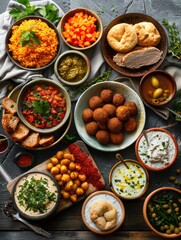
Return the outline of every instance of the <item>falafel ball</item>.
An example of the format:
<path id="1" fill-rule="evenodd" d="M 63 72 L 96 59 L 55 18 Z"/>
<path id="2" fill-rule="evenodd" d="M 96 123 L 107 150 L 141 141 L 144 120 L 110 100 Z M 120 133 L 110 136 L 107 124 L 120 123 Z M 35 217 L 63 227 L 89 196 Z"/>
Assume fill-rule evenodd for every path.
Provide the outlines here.
<path id="1" fill-rule="evenodd" d="M 107 122 L 100 122 L 98 121 L 97 123 L 100 129 L 105 130 L 107 130 L 108 129 L 107 124 Z"/>
<path id="2" fill-rule="evenodd" d="M 103 106 L 103 100 L 98 96 L 94 96 L 90 98 L 89 101 L 89 106 L 91 109 L 92 110 L 96 110 L 94 109 L 99 108 Z"/>
<path id="3" fill-rule="evenodd" d="M 108 128 L 110 132 L 115 133 L 120 132 L 121 131 L 123 127 L 123 123 L 116 117 L 115 117 L 113 118 L 112 118 L 108 120 Z"/>
<path id="4" fill-rule="evenodd" d="M 108 117 L 111 118 L 116 116 L 116 106 L 115 106 L 112 104 L 108 103 L 104 105 L 103 108 L 108 114 Z"/>
<path id="5" fill-rule="evenodd" d="M 104 103 L 112 103 L 113 97 L 113 91 L 109 89 L 103 89 L 100 94 L 100 98 L 102 99 Z"/>
<path id="6" fill-rule="evenodd" d="M 121 144 L 124 139 L 124 134 L 121 132 L 117 132 L 119 133 L 110 133 L 110 141 L 111 143 L 116 145 Z"/>
<path id="7" fill-rule="evenodd" d="M 125 102 L 124 106 L 125 106 L 129 109 L 131 117 L 132 116 L 133 116 L 137 115 L 138 109 L 138 108 L 135 102 L 131 101 L 127 102 Z"/>
<path id="8" fill-rule="evenodd" d="M 137 123 L 135 119 L 132 117 L 131 117 L 126 121 L 124 123 L 124 127 L 125 131 L 130 132 L 135 131 L 137 127 Z"/>
<path id="9" fill-rule="evenodd" d="M 130 118 L 130 113 L 129 109 L 125 106 L 121 106 L 117 107 L 116 111 L 116 115 L 120 121 L 124 121 L 128 120 L 129 116 Z"/>
<path id="10" fill-rule="evenodd" d="M 119 93 L 115 93 L 113 97 L 113 105 L 115 105 L 117 107 L 123 105 L 124 105 L 125 101 L 125 96 L 123 94 Z"/>
<path id="11" fill-rule="evenodd" d="M 96 134 L 96 138 L 98 142 L 105 145 L 109 143 L 110 139 L 110 135 L 108 131 L 104 130 L 99 130 Z"/>
<path id="12" fill-rule="evenodd" d="M 82 114 L 82 118 L 85 123 L 91 122 L 93 119 L 93 111 L 89 108 L 87 108 L 83 110 Z"/>
<path id="13" fill-rule="evenodd" d="M 99 129 L 99 127 L 97 123 L 98 122 L 92 121 L 88 123 L 85 125 L 86 132 L 90 135 L 93 136 L 95 136 Z"/>
<path id="14" fill-rule="evenodd" d="M 104 123 L 102 122 L 107 122 L 108 118 L 108 115 L 106 111 L 102 108 L 98 108 L 94 110 L 93 113 L 93 118 L 96 122 L 97 121 L 101 123 L 101 122 Z"/>

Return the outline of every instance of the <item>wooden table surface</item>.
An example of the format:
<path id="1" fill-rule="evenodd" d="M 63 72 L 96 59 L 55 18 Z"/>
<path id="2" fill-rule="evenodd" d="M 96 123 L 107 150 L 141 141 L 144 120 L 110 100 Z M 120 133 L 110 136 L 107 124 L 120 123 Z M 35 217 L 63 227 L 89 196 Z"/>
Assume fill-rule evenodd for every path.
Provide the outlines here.
<path id="1" fill-rule="evenodd" d="M 156 235 L 148 228 L 143 219 L 142 210 L 144 199 L 152 190 L 162 186 L 175 186 L 169 181 L 168 177 L 175 174 L 176 168 L 181 168 L 180 153 L 180 134 L 181 130 L 180 125 L 175 123 L 172 118 L 165 120 L 161 118 L 150 109 L 146 108 L 146 120 L 145 129 L 152 127 L 163 127 L 172 132 L 176 138 L 179 144 L 179 155 L 175 164 L 169 169 L 163 172 L 158 173 L 149 171 L 150 181 L 148 190 L 142 198 L 134 201 L 123 201 L 125 208 L 126 216 L 123 224 L 114 234 L 101 236 L 94 234 L 85 226 L 81 217 L 81 209 L 83 201 L 77 203 L 70 208 L 58 214 L 50 220 L 40 224 L 41 227 L 53 234 L 53 239 L 72 240 L 87 240 L 124 239 L 135 240 L 139 239 L 148 240 L 161 240 L 162 238 Z M 17 221 L 13 221 L 5 216 L 2 209 L 6 201 L 11 200 L 11 197 L 6 187 L 6 180 L 0 175 L 0 239 L 7 240 L 14 240 L 29 239 L 36 240 L 45 238 L 36 234 L 23 224 Z M 181 6 L 176 6 L 176 1 L 170 1 L 170 8 L 166 5 L 161 5 L 155 1 L 138 1 L 130 1 L 124 0 L 122 4 L 122 9 L 119 5 L 119 15 L 128 12 L 141 12 L 152 15 L 159 21 L 164 15 L 164 10 L 167 11 L 167 15 L 171 20 L 176 19 L 178 19 L 178 15 L 181 14 Z M 108 184 L 108 175 L 111 168 L 116 162 L 115 153 L 112 152 L 108 153 L 98 151 L 88 146 L 87 146 L 102 174 L 106 182 L 105 189 L 110 191 Z M 8 151 L 0 155 L 0 163 L 12 179 L 13 178 L 24 172 L 14 164 L 13 159 L 16 153 L 23 150 L 22 148 L 16 145 L 10 139 Z M 36 164 L 40 163 L 56 153 L 58 149 L 63 149 L 66 145 L 61 142 L 52 148 L 44 151 L 32 151 L 37 160 Z M 82 6 L 82 7 L 89 6 L 86 0 L 81 1 L 82 5 L 78 5 L 80 1 L 62 1 L 57 0 L 56 2 L 60 5 L 64 12 L 68 11 L 71 8 Z M 100 1 L 94 0 L 89 2 L 90 6 L 93 10 L 97 10 L 97 6 L 98 4 L 99 10 L 103 8 L 105 13 L 109 13 L 110 17 L 111 6 L 108 2 L 104 5 L 105 1 Z M 136 159 L 134 148 L 134 143 L 131 146 L 120 152 L 124 158 L 129 158 Z M 0 13 L 4 12 L 8 4 L 8 0 L 2 0 L 0 7 Z M 72 121 L 70 132 L 75 131 L 74 121 Z M 119 0 L 112 0 L 112 5 L 116 6 L 116 4 L 120 3 Z M 116 17 L 115 10 L 110 19 Z M 1 124 L 0 126 L 0 133 L 4 133 Z M 104 16 L 105 25 L 109 19 Z M 163 15 L 156 15 L 157 12 Z M 72 111 L 74 110 L 74 102 L 73 104 Z M 147 2 L 146 6 L 143 2 Z"/>

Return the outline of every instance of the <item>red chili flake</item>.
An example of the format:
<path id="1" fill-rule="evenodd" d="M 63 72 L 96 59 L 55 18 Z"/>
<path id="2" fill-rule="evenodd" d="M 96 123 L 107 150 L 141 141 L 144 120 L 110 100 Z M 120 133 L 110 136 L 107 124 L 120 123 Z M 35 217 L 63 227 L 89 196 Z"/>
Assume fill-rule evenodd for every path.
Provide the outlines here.
<path id="1" fill-rule="evenodd" d="M 75 162 L 80 164 L 81 165 L 81 169 L 80 173 L 82 173 L 86 174 L 87 178 L 87 181 L 92 184 L 95 188 L 99 190 L 103 188 L 104 186 L 104 185 L 101 180 L 101 175 L 98 170 L 94 165 L 93 163 L 93 159 L 89 156 L 83 152 L 79 146 L 75 144 L 70 144 L 68 148 L 70 153 L 74 155 L 75 159 Z"/>

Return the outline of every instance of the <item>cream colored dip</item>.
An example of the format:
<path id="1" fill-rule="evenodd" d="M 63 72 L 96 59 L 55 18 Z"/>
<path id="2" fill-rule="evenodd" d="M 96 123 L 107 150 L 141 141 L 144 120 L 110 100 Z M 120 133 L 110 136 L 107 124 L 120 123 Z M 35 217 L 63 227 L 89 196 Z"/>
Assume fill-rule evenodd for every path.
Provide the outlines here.
<path id="1" fill-rule="evenodd" d="M 127 166 L 128 164 L 129 170 L 125 165 L 121 164 L 117 165 L 114 169 L 112 173 L 112 186 L 117 194 L 125 198 L 135 198 L 137 197 L 145 190 L 147 179 L 146 173 L 144 169 L 138 164 L 134 162 L 126 162 Z"/>
<path id="2" fill-rule="evenodd" d="M 57 201 L 58 195 L 57 187 L 54 182 L 48 175 L 39 173 L 31 173 L 21 178 L 18 182 L 16 186 L 16 188 L 14 192 L 14 199 L 16 203 L 17 206 L 22 213 L 24 213 L 29 216 L 33 217 L 38 216 L 42 216 L 50 212 L 55 206 Z M 23 185 L 27 180 L 29 184 L 30 183 L 33 176 L 35 180 L 41 180 L 39 179 L 47 180 L 45 181 L 49 184 L 44 186 L 49 190 L 51 194 L 54 193 L 55 193 L 55 200 L 53 201 L 48 201 L 48 199 L 47 198 L 46 207 L 46 211 L 42 213 L 39 211 L 28 210 L 27 211 L 26 206 L 22 206 L 18 197 L 20 195 L 21 185 Z"/>
<path id="3" fill-rule="evenodd" d="M 147 134 L 149 143 L 149 147 L 147 144 L 144 135 L 140 140 L 138 146 L 138 152 L 139 156 L 144 163 L 149 166 L 153 168 L 161 168 L 169 164 L 174 158 L 174 156 L 176 151 L 175 144 L 173 140 L 170 136 L 170 135 L 165 132 L 161 131 L 148 131 Z"/>

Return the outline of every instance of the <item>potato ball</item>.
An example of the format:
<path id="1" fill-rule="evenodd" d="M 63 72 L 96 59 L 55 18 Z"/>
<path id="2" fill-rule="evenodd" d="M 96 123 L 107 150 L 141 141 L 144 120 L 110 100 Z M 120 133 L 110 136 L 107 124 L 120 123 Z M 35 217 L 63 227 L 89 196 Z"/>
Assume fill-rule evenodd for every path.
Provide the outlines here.
<path id="1" fill-rule="evenodd" d="M 93 118 L 95 121 L 102 122 L 107 122 L 108 118 L 108 113 L 102 108 L 98 108 L 94 110 L 93 114 Z"/>
<path id="2" fill-rule="evenodd" d="M 131 132 L 135 130 L 136 130 L 137 126 L 137 124 L 136 120 L 132 117 L 131 117 L 126 121 L 124 123 L 124 128 L 127 132 Z"/>
<path id="3" fill-rule="evenodd" d="M 123 127 L 123 123 L 116 117 L 109 119 L 108 122 L 108 127 L 109 131 L 113 133 L 120 132 L 121 131 Z"/>
<path id="4" fill-rule="evenodd" d="M 98 96 L 94 96 L 90 98 L 89 101 L 89 106 L 92 110 L 96 110 L 94 109 L 99 108 L 103 106 L 103 100 Z"/>
<path id="5" fill-rule="evenodd" d="M 117 107 L 116 111 L 116 115 L 120 121 L 125 121 L 130 117 L 130 113 L 129 109 L 125 106 L 121 106 Z"/>
<path id="6" fill-rule="evenodd" d="M 103 108 L 107 113 L 109 118 L 115 117 L 116 115 L 116 106 L 112 105 L 114 104 L 107 103 L 109 104 L 105 104 L 103 107 Z"/>
<path id="7" fill-rule="evenodd" d="M 117 144 L 115 145 L 121 144 L 124 138 L 124 134 L 121 132 L 117 132 L 119 133 L 110 133 L 110 142 L 113 144 Z"/>
<path id="8" fill-rule="evenodd" d="M 98 123 L 94 121 L 87 123 L 85 126 L 86 131 L 89 135 L 94 136 L 95 136 L 97 132 L 99 129 Z"/>
<path id="9" fill-rule="evenodd" d="M 131 116 L 135 116 L 137 114 L 138 110 L 138 108 L 135 102 L 131 101 L 127 102 L 125 102 L 124 106 L 125 106 L 129 109 L 130 113 Z"/>
<path id="10" fill-rule="evenodd" d="M 96 138 L 98 142 L 105 145 L 108 144 L 110 139 L 109 132 L 105 130 L 99 130 L 96 134 Z"/>
<path id="11" fill-rule="evenodd" d="M 82 114 L 82 118 L 85 123 L 91 122 L 93 119 L 93 111 L 89 108 L 87 108 L 83 110 Z"/>
<path id="12" fill-rule="evenodd" d="M 125 96 L 124 95 L 120 93 L 116 93 L 115 95 L 114 93 L 113 100 L 113 105 L 115 105 L 117 107 L 121 105 L 124 105 L 125 101 Z"/>
<path id="13" fill-rule="evenodd" d="M 109 89 L 103 89 L 100 94 L 100 98 L 102 99 L 104 103 L 112 103 L 113 95 L 113 91 Z"/>

